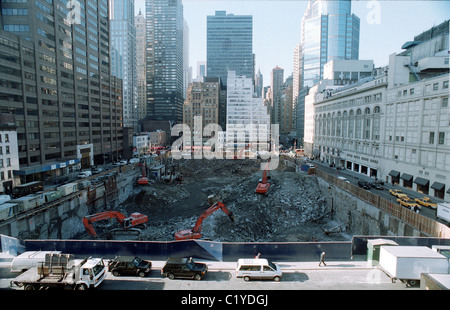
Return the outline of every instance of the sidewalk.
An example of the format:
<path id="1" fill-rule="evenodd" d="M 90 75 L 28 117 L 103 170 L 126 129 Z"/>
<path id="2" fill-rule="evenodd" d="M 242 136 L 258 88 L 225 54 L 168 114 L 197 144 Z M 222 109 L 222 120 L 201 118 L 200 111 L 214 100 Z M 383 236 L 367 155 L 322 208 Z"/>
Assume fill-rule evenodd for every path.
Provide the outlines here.
<path id="1" fill-rule="evenodd" d="M 370 264 L 366 261 L 332 261 L 326 262 L 326 266 L 319 266 L 319 261 L 315 262 L 273 262 L 279 265 L 282 269 L 284 271 L 311 270 L 339 270 L 372 269 L 376 269 L 377 267 Z M 207 264 L 209 270 L 235 270 L 237 262 L 221 262 L 215 261 L 195 260 L 194 258 L 195 262 L 199 262 Z M 152 269 L 159 270 L 163 268 L 165 261 L 152 261 Z"/>

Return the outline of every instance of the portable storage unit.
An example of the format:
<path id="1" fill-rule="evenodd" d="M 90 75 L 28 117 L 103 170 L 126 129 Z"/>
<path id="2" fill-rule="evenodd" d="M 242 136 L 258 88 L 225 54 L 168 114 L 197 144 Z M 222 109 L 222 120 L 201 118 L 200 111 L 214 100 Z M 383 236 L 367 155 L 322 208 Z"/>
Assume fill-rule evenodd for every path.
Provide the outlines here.
<path id="1" fill-rule="evenodd" d="M 387 239 L 369 239 L 367 242 L 367 261 L 373 266 L 374 266 L 378 265 L 379 261 L 380 251 L 381 246 L 396 246 L 398 245 L 395 241 Z"/>
<path id="2" fill-rule="evenodd" d="M 386 274 L 392 278 L 392 281 L 398 280 L 405 281 L 411 285 L 415 285 L 421 278 L 421 273 L 437 273 L 448 274 L 448 260 L 444 255 L 440 254 L 425 246 L 381 246 L 379 265 L 382 270 L 386 272 Z"/>
<path id="3" fill-rule="evenodd" d="M 62 194 L 60 195 L 65 196 L 70 194 L 76 191 L 77 191 L 77 183 L 70 183 L 62 185 L 58 187 L 57 186 L 57 190 Z"/>

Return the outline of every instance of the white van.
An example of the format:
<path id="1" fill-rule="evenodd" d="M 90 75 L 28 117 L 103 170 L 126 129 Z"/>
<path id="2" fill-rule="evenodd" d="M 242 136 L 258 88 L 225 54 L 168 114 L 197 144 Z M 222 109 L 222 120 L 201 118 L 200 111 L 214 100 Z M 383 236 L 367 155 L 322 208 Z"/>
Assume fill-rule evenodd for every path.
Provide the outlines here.
<path id="1" fill-rule="evenodd" d="M 60 254 L 60 251 L 28 251 L 19 255 L 12 260 L 11 267 L 11 272 L 23 272 L 33 267 L 37 267 L 40 262 L 44 262 L 46 254 Z"/>
<path id="2" fill-rule="evenodd" d="M 131 164 L 139 163 L 140 162 L 139 158 L 131 158 L 129 161 L 130 165 Z"/>
<path id="3" fill-rule="evenodd" d="M 80 172 L 77 177 L 80 179 L 86 178 L 87 177 L 92 176 L 92 172 L 90 171 L 82 171 L 84 172 Z"/>
<path id="4" fill-rule="evenodd" d="M 282 277 L 282 272 L 280 267 L 276 264 L 267 259 L 239 259 L 237 263 L 236 272 L 236 278 L 244 278 L 245 281 L 249 281 L 251 279 L 272 279 L 275 281 L 280 281 Z"/>

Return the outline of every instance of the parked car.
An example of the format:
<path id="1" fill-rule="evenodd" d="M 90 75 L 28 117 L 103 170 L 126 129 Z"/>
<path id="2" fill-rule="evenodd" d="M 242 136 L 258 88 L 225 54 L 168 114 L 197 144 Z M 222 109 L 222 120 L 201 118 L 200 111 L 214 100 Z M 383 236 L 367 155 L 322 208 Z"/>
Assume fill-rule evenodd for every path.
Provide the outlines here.
<path id="1" fill-rule="evenodd" d="M 407 198 L 409 197 L 400 190 L 398 189 L 392 189 L 388 191 L 390 192 L 389 193 L 394 196 L 398 198 Z"/>
<path id="2" fill-rule="evenodd" d="M 172 257 L 167 260 L 164 266 L 161 271 L 162 276 L 167 277 L 170 279 L 179 278 L 192 278 L 190 279 L 200 280 L 204 278 L 207 272 L 207 265 L 203 263 L 199 263 L 195 262 L 192 258 L 188 258 L 184 257 L 182 258 Z"/>
<path id="3" fill-rule="evenodd" d="M 276 281 L 280 281 L 282 277 L 282 271 L 279 265 L 275 264 L 269 260 L 265 259 L 239 259 L 237 264 L 236 271 L 236 278 L 244 278 L 245 281 L 248 281 L 252 279 L 270 279 Z"/>
<path id="4" fill-rule="evenodd" d="M 361 188 L 365 189 L 369 189 L 371 188 L 370 183 L 365 181 L 359 180 L 358 182 L 358 186 Z"/>
<path id="5" fill-rule="evenodd" d="M 418 213 L 421 209 L 421 206 L 412 199 L 408 197 L 404 198 L 401 198 L 397 199 L 397 201 L 400 205 Z"/>
<path id="6" fill-rule="evenodd" d="M 376 189 L 379 190 L 383 190 L 383 188 L 380 183 L 376 182 L 374 182 L 370 183 L 370 185 L 371 187 Z"/>
<path id="7" fill-rule="evenodd" d="M 128 256 L 119 256 L 110 262 L 108 266 L 108 270 L 115 276 L 125 275 L 134 276 L 145 277 L 150 273 L 152 264 L 150 261 L 144 260 L 138 257 Z"/>
<path id="8" fill-rule="evenodd" d="M 93 169 L 92 167 L 92 172 L 93 174 L 97 174 L 103 172 L 104 169 L 99 167 L 94 167 Z"/>
<path id="9" fill-rule="evenodd" d="M 415 201 L 416 202 L 421 205 L 427 207 L 434 209 L 437 209 L 437 203 L 433 202 L 429 197 L 424 197 L 422 198 L 416 198 Z"/>
<path id="10" fill-rule="evenodd" d="M 77 178 L 82 179 L 87 177 L 92 176 L 92 172 L 90 171 L 84 171 L 80 173 L 77 176 Z"/>

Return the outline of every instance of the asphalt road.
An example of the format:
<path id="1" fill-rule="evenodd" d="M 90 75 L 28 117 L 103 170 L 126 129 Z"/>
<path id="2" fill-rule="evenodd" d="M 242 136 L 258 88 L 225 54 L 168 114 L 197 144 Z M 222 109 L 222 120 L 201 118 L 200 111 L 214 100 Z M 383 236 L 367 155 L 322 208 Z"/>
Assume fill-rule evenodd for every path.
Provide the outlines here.
<path id="1" fill-rule="evenodd" d="M 344 177 L 351 183 L 357 186 L 359 180 L 374 182 L 374 179 L 349 170 L 337 170 L 336 168 L 330 167 L 325 163 L 316 160 L 311 163 L 316 165 L 318 169 L 325 172 L 336 176 L 336 177 L 340 176 Z M 399 189 L 406 194 L 411 198 L 421 198 L 425 196 L 425 195 L 409 189 L 397 185 L 393 185 L 389 183 L 385 182 L 383 186 L 383 190 L 379 190 L 374 188 L 368 190 L 373 193 L 381 196 L 381 197 L 394 202 L 397 203 L 397 198 L 390 194 L 389 191 L 391 189 Z M 426 207 L 422 206 L 420 213 L 422 215 L 430 218 L 437 221 L 436 210 Z M 435 202 L 440 200 L 433 197 L 429 197 Z"/>

